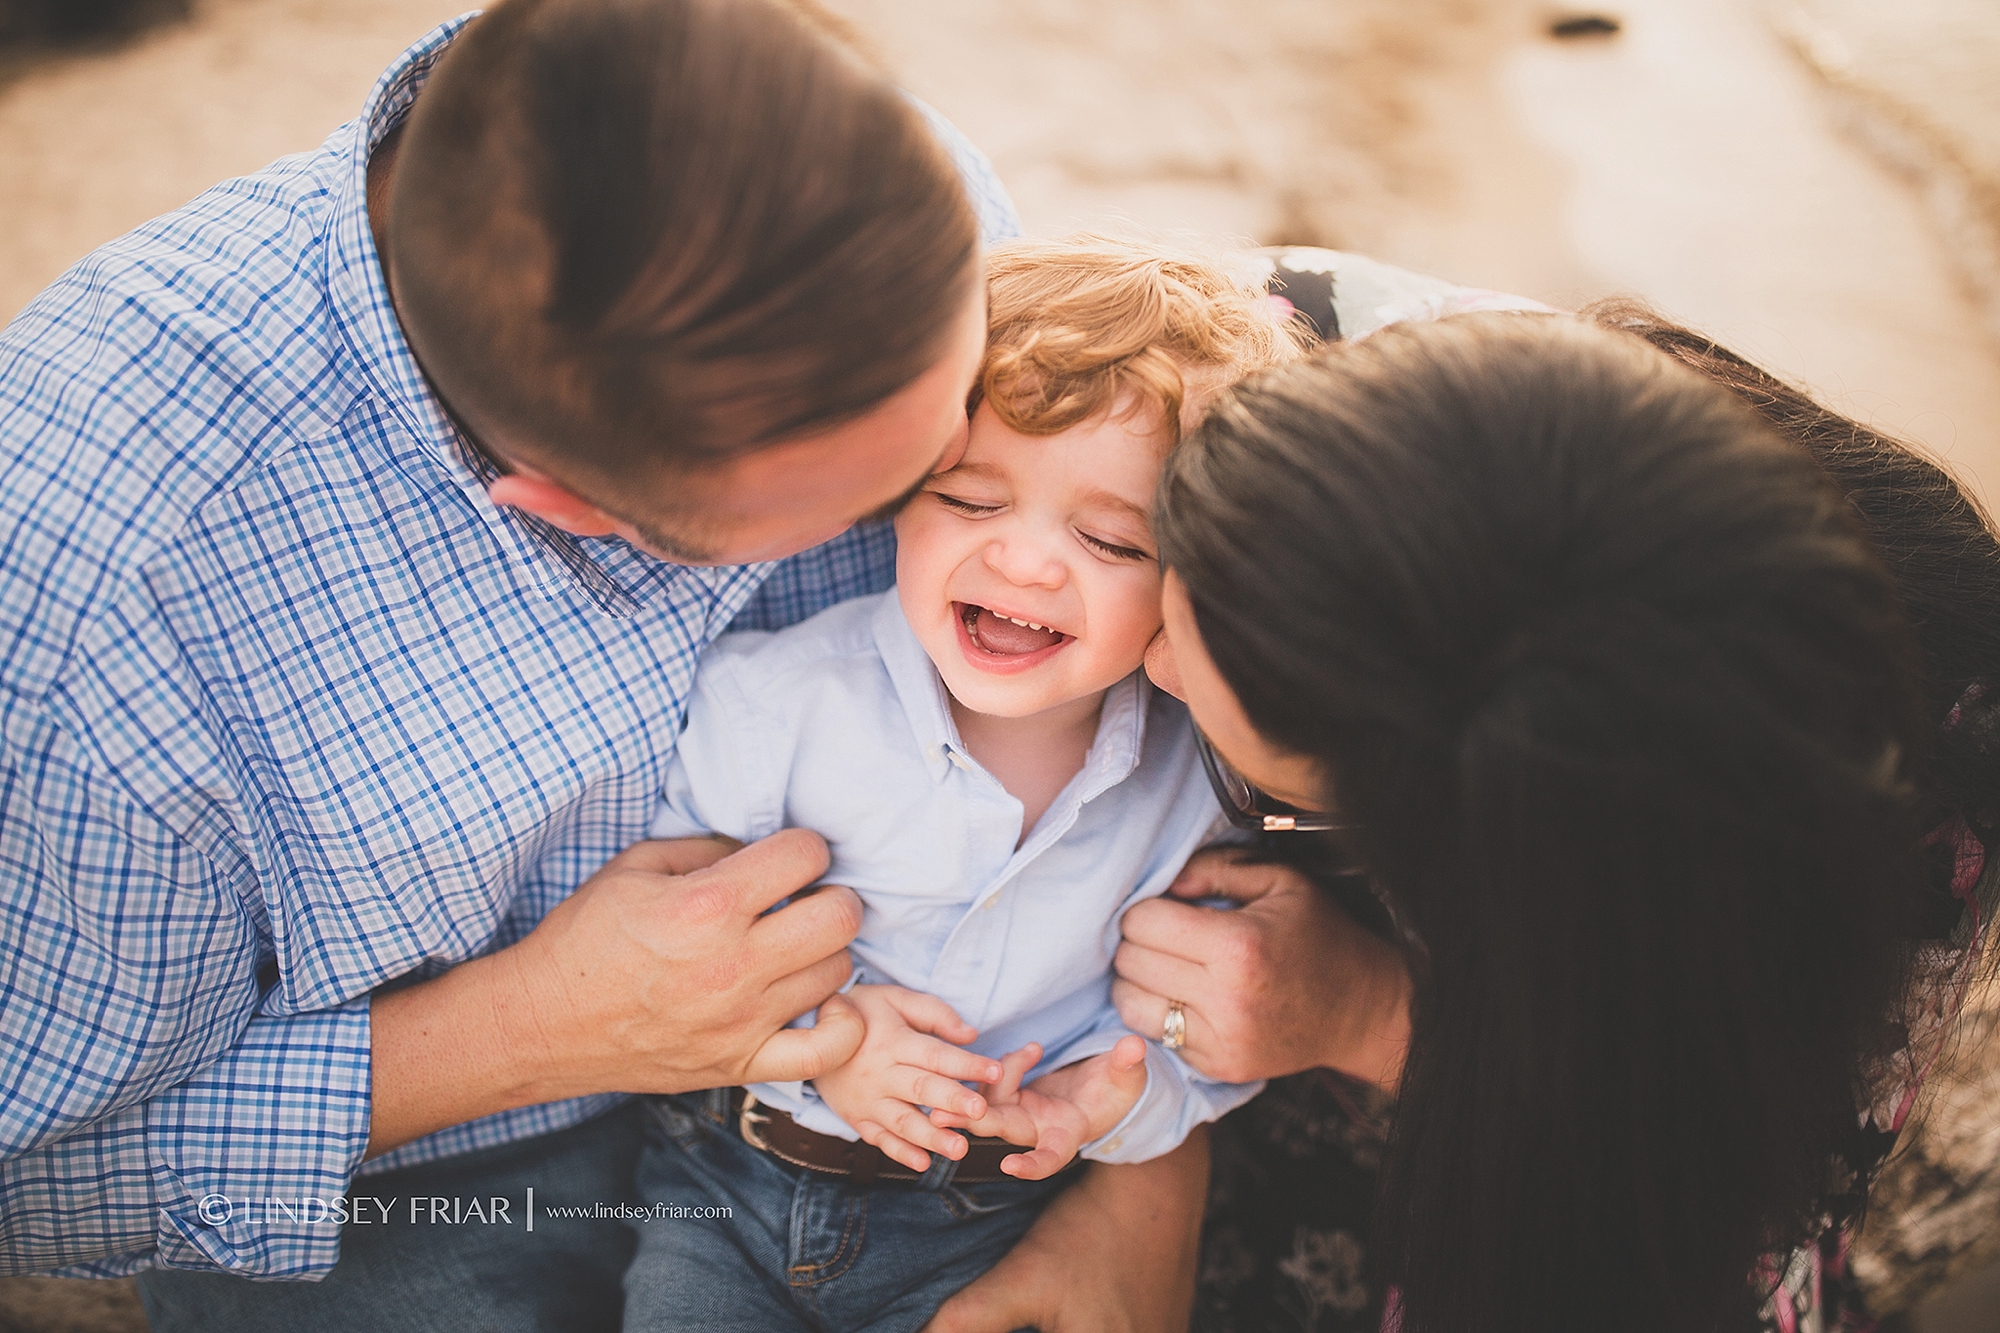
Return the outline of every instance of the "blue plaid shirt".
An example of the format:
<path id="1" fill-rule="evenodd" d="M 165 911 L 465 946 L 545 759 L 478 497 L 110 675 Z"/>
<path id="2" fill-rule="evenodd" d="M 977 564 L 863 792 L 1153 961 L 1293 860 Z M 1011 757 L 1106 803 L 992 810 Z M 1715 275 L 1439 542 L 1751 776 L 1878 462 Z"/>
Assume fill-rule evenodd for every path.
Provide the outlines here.
<path id="1" fill-rule="evenodd" d="M 340 1196 L 359 1167 L 369 1128 L 369 992 L 395 978 L 427 976 L 518 940 L 608 857 L 646 833 L 700 650 L 727 624 L 775 627 L 892 581 L 893 537 L 866 528 L 777 565 L 707 569 L 660 563 L 616 541 L 576 540 L 486 500 L 481 465 L 428 390 L 393 316 L 364 211 L 367 156 L 406 112 L 463 19 L 421 39 L 382 77 L 360 116 L 311 152 L 222 185 L 84 259 L 0 333 L 0 527 L 0 1014 L 0 1270 L 121 1274 L 156 1263 L 273 1278 L 322 1275 L 337 1259 L 339 1230 L 240 1202 Z M 522 1109 L 450 1129 L 368 1163 L 379 1171 L 562 1128 L 614 1103 L 603 1096 Z M 1012 208 L 983 158 L 944 126 L 991 239 L 1016 230 Z"/>

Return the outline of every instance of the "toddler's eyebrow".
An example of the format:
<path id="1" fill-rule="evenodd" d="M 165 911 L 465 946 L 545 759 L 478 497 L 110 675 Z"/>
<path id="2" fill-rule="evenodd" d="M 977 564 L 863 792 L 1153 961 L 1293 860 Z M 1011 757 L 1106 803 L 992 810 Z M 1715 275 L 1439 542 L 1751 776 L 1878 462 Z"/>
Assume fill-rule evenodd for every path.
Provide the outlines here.
<path id="1" fill-rule="evenodd" d="M 937 473 L 927 480 L 935 480 L 942 477 L 953 477 L 1004 480 L 1004 475 L 1000 469 L 990 463 L 971 462 L 959 464 L 943 472 Z"/>
<path id="2" fill-rule="evenodd" d="M 1137 520 L 1150 533 L 1151 508 L 1138 505 L 1126 498 L 1101 489 L 1094 489 L 1083 496 L 1084 502 L 1089 505 L 1122 511 Z"/>

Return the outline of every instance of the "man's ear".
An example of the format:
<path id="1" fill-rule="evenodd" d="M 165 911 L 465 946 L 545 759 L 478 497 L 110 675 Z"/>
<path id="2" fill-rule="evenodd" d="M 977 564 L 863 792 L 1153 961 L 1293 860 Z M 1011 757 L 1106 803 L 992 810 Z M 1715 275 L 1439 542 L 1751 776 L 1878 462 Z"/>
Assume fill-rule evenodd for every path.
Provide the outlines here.
<path id="1" fill-rule="evenodd" d="M 555 482 L 548 479 L 516 473 L 499 477 L 487 487 L 488 498 L 497 506 L 516 508 L 539 517 L 565 532 L 582 537 L 602 537 L 616 535 L 620 529 L 616 520 Z"/>

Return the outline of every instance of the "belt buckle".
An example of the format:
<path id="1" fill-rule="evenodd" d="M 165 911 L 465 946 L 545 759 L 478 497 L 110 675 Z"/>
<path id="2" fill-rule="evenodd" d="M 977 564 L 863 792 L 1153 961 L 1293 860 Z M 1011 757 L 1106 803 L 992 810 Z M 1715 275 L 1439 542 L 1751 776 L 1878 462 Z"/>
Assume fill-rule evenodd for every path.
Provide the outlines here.
<path id="1" fill-rule="evenodd" d="M 763 1136 L 762 1127 L 770 1123 L 770 1115 L 762 1107 L 754 1093 L 746 1089 L 738 1119 L 738 1132 L 744 1142 L 755 1149 L 768 1153 L 775 1152 Z"/>

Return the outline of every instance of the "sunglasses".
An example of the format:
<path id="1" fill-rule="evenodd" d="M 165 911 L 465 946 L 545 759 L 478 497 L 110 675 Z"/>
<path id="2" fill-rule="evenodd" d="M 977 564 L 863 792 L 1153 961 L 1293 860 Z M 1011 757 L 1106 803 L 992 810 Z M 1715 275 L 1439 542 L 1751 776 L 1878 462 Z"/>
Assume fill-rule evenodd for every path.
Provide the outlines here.
<path id="1" fill-rule="evenodd" d="M 1325 814 L 1301 809 L 1278 801 L 1247 781 L 1220 756 L 1200 730 L 1195 730 L 1197 748 L 1209 781 L 1228 821 L 1240 830 L 1267 832 L 1339 830 L 1350 826 Z"/>

